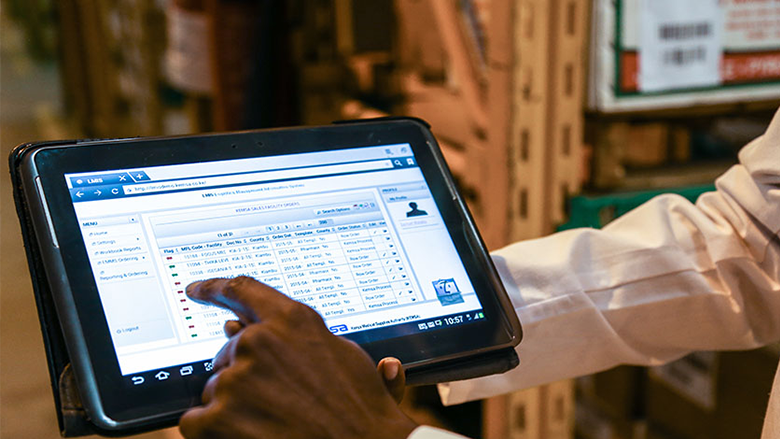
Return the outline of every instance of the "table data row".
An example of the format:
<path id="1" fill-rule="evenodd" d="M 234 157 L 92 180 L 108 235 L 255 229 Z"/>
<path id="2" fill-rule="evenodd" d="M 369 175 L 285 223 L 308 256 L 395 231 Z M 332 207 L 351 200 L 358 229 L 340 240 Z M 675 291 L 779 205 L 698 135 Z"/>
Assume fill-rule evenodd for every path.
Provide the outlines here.
<path id="1" fill-rule="evenodd" d="M 417 302 L 422 300 L 408 271 L 408 264 L 400 253 L 395 239 L 383 220 L 349 225 L 283 233 L 278 233 L 165 248 L 161 248 L 161 256 L 166 266 L 167 277 L 177 303 L 185 334 L 192 338 L 216 336 L 214 330 L 231 315 L 214 312 L 214 308 L 192 303 L 183 293 L 185 286 L 191 282 L 217 277 L 251 276 L 314 308 L 325 318 L 348 315 L 377 309 L 394 307 Z"/>

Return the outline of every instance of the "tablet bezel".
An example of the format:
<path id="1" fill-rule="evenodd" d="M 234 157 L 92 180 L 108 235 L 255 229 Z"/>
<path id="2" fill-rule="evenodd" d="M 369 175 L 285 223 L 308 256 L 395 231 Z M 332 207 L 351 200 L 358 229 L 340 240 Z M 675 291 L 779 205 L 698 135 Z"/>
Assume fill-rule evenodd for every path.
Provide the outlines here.
<path id="1" fill-rule="evenodd" d="M 50 215 L 59 250 L 41 220 L 36 226 L 44 258 L 53 269 L 48 275 L 72 360 L 87 407 L 94 422 L 103 429 L 118 430 L 176 417 L 187 408 L 199 403 L 200 391 L 208 375 L 197 375 L 160 386 L 151 386 L 140 389 L 127 386 L 121 375 L 109 332 L 65 179 L 64 174 L 258 157 L 404 143 L 409 143 L 482 304 L 486 319 L 469 324 L 396 338 L 360 344 L 375 360 L 390 355 L 402 358 L 407 369 L 516 346 L 522 335 L 520 325 L 463 201 L 458 195 L 434 138 L 423 124 L 408 120 L 351 123 L 340 125 L 165 138 L 128 139 L 80 142 L 72 145 L 41 147 L 26 156 L 21 171 L 28 197 L 36 197 L 35 180 L 39 176 L 47 209 L 42 208 L 38 216 Z M 361 332 L 347 337 L 360 342 Z M 70 285 L 80 285 L 78 290 L 71 289 Z"/>

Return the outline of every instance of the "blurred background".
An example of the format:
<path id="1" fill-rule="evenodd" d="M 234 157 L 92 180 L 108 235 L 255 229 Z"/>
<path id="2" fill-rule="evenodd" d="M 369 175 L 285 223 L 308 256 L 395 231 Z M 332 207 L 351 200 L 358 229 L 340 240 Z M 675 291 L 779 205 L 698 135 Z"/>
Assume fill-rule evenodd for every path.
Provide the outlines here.
<path id="1" fill-rule="evenodd" d="M 600 227 L 656 194 L 674 191 L 692 200 L 713 187 L 714 179 L 736 162 L 739 148 L 763 132 L 780 102 L 780 7 L 770 2 L 679 0 L 0 0 L 0 145 L 4 158 L 16 143 L 43 139 L 136 137 L 330 123 L 335 120 L 395 115 L 417 116 L 429 121 L 489 248 L 574 227 Z M 656 369 L 624 366 L 598 374 L 454 407 L 442 408 L 434 387 L 411 388 L 403 405 L 418 422 L 441 426 L 475 438 L 552 439 L 669 439 L 758 438 L 779 350 L 772 346 L 751 352 L 701 352 Z M 4 438 L 53 438 L 59 435 L 42 342 L 5 162 L 0 197 L 0 434 Z M 150 438 L 177 438 L 175 429 L 144 435 Z"/>

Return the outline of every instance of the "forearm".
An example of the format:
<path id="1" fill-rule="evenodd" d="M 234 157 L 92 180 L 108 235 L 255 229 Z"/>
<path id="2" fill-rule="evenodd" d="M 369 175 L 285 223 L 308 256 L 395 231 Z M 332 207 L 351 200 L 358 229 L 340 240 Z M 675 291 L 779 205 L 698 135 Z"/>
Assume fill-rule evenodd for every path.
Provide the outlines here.
<path id="1" fill-rule="evenodd" d="M 701 197 L 696 207 L 680 197 L 666 196 L 654 199 L 602 230 L 576 230 L 513 245 L 494 253 L 494 259 L 522 322 L 525 336 L 518 349 L 522 364 L 508 374 L 439 386 L 444 400 L 449 403 L 486 397 L 570 377 L 596 372 L 620 364 L 657 364 L 677 358 L 693 350 L 737 349 L 756 347 L 780 337 L 780 298 L 778 274 L 780 270 L 777 231 L 780 226 L 779 153 L 769 141 L 780 136 L 776 133 L 755 143 L 742 152 L 743 165 L 737 166 L 717 181 L 718 191 Z"/>

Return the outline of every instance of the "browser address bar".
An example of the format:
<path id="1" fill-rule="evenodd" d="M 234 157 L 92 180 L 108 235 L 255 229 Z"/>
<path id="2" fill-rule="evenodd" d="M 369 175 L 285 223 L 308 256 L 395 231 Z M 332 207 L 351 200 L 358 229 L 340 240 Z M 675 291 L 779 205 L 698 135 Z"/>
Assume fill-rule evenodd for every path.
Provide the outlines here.
<path id="1" fill-rule="evenodd" d="M 154 182 L 130 185 L 123 185 L 124 194 L 138 194 L 160 192 L 174 190 L 205 188 L 216 186 L 229 185 L 292 178 L 309 177 L 313 176 L 388 169 L 393 169 L 393 164 L 391 160 L 378 160 L 372 161 L 342 164 L 319 166 L 273 171 L 263 171 L 251 173 L 200 178 L 154 183 Z"/>

